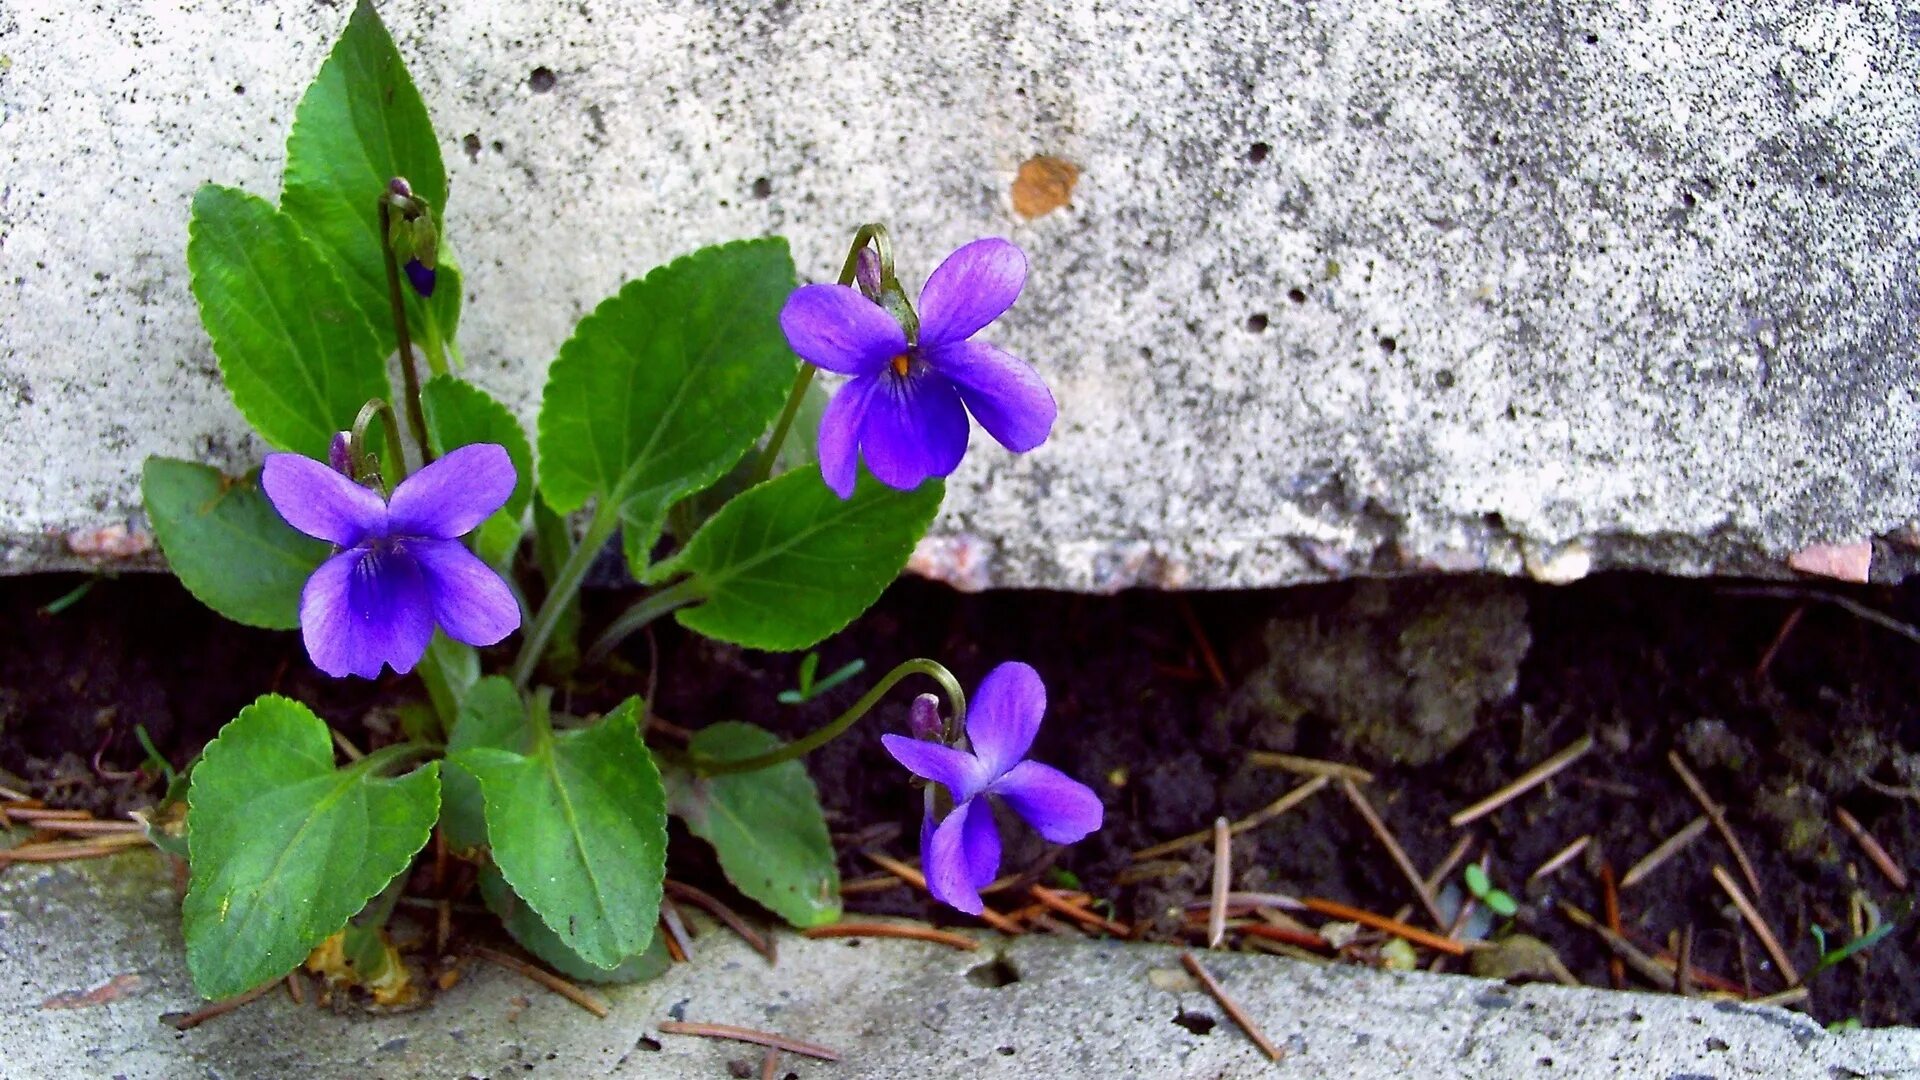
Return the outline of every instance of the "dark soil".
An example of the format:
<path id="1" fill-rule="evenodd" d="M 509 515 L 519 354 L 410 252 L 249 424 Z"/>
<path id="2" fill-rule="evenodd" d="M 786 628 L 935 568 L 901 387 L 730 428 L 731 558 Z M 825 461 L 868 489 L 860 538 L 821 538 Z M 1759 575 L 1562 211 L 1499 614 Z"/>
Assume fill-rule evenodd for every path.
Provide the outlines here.
<path id="1" fill-rule="evenodd" d="M 1826 603 L 1810 603 L 1763 673 L 1755 670 L 1799 600 L 1734 595 L 1735 584 L 1609 575 L 1561 589 L 1460 579 L 1376 585 L 1388 608 L 1445 610 L 1451 592 L 1510 591 L 1523 599 L 1530 640 L 1514 692 L 1485 705 L 1464 740 L 1424 767 L 1335 728 L 1323 702 L 1275 719 L 1268 680 L 1290 660 L 1267 655 L 1274 621 L 1336 636 L 1353 618 L 1356 585 L 1179 597 L 1149 592 L 1099 598 L 1031 592 L 964 596 L 918 580 L 899 583 L 867 618 L 820 648 L 823 674 L 856 657 L 870 665 L 865 676 L 805 707 L 780 706 L 774 696 L 793 684 L 797 657 L 746 652 L 661 629 L 657 713 L 680 726 L 742 718 L 793 735 L 831 718 L 880 672 L 912 655 L 941 659 L 970 687 L 998 661 L 1022 658 L 1041 670 L 1053 698 L 1034 755 L 1094 785 L 1108 804 L 1106 828 L 1079 846 L 1056 854 L 1003 813 L 1009 870 L 1052 862 L 1158 936 L 1179 935 L 1178 908 L 1207 894 L 1211 856 L 1195 846 L 1150 880 L 1118 885 L 1136 849 L 1259 809 L 1301 781 L 1294 774 L 1247 765 L 1249 747 L 1352 761 L 1376 772 L 1367 794 L 1419 868 L 1435 867 L 1462 834 L 1446 818 L 1585 734 L 1596 748 L 1558 778 L 1469 827 L 1491 855 L 1494 879 L 1522 899 L 1521 927 L 1547 942 L 1584 983 L 1607 985 L 1607 951 L 1558 912 L 1559 900 L 1600 913 L 1599 862 L 1622 871 L 1701 812 L 1666 761 L 1678 748 L 1729 816 L 1764 885 L 1757 901 L 1803 973 L 1816 966 L 1811 924 L 1843 943 L 1856 890 L 1891 918 L 1901 897 L 1832 818 L 1844 806 L 1900 860 L 1920 851 L 1920 646 Z M 379 731 L 400 682 L 331 681 L 308 666 L 296 635 L 251 631 L 213 617 L 166 578 L 105 579 L 61 615 L 37 611 L 82 579 L 48 576 L 0 582 L 0 767 L 54 802 L 106 811 L 145 801 L 154 785 L 117 776 L 143 759 L 132 728 L 140 723 L 175 765 L 185 761 L 251 698 L 269 689 L 299 697 L 361 739 Z M 1337 786 L 1233 843 L 1235 888 L 1322 896 L 1391 915 L 1415 897 Z M 1691 925 L 1696 966 L 1769 994 L 1784 985 L 1711 876 L 1714 864 L 1736 869 L 1725 843 L 1711 831 L 1621 897 L 1625 927 L 1653 947 Z M 912 857 L 920 802 L 877 738 L 904 727 L 908 687 L 892 703 L 809 760 L 854 879 L 874 872 L 852 849 L 863 843 Z M 1908 917 L 1886 941 L 1812 979 L 1809 1010 L 1823 1021 L 1920 1024 L 1920 921 Z M 625 653 L 636 672 L 616 683 L 579 687 L 571 706 L 580 712 L 641 690 L 649 651 L 636 639 Z M 944 918 L 916 893 L 902 888 L 849 896 L 849 909 Z M 1920 618 L 1920 591 L 1908 588 L 1849 594 L 1909 623 Z M 1531 889 L 1521 882 L 1548 857 L 1587 833 L 1595 839 L 1583 857 Z M 1184 605 L 1222 658 L 1227 687 L 1215 685 Z M 598 595 L 588 617 L 604 617 L 619 598 Z M 1373 678 L 1408 681 L 1408 672 L 1381 669 Z"/>

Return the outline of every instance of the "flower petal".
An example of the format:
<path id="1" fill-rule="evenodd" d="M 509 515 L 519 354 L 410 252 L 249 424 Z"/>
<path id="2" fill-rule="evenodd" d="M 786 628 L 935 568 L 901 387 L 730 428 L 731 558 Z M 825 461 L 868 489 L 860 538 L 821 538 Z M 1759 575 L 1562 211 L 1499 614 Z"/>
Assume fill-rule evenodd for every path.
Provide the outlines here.
<path id="1" fill-rule="evenodd" d="M 997 778 L 1011 769 L 1025 756 L 1037 732 L 1046 708 L 1046 689 L 1037 672 L 1024 662 L 1010 661 L 996 666 L 982 681 L 968 704 L 966 727 L 973 751 L 988 777 Z"/>
<path id="2" fill-rule="evenodd" d="M 403 549 L 416 560 L 423 576 L 435 619 L 451 638 L 475 646 L 494 645 L 520 626 L 521 610 L 511 590 L 495 571 L 457 540 L 409 541 Z"/>
<path id="3" fill-rule="evenodd" d="M 314 665 L 332 676 L 358 675 L 370 679 L 379 676 L 383 662 L 402 674 L 410 671 L 423 655 L 433 630 L 432 611 L 420 569 L 412 558 L 398 551 L 374 552 L 355 547 L 326 561 L 309 579 L 303 590 L 300 615 L 304 641 Z"/>
<path id="4" fill-rule="evenodd" d="M 356 483 L 325 464 L 291 452 L 267 455 L 260 475 L 260 487 L 281 517 L 300 532 L 350 548 L 363 540 L 384 535 L 387 527 L 387 509 L 379 494 Z"/>
<path id="5" fill-rule="evenodd" d="M 1027 258 L 1017 246 L 1001 238 L 984 238 L 970 243 L 953 252 L 929 277 L 920 295 L 919 312 L 920 326 L 918 344 L 925 350 L 967 339 L 1005 312 L 1019 295 L 1027 274 Z"/>
<path id="6" fill-rule="evenodd" d="M 516 471 L 506 450 L 498 444 L 482 443 L 457 448 L 402 481 L 394 491 L 389 506 L 389 535 L 453 540 L 472 530 L 507 502 L 516 484 Z"/>
<path id="7" fill-rule="evenodd" d="M 821 284 L 801 287 L 788 298 L 780 314 L 780 324 L 791 348 L 804 360 L 824 370 L 855 376 L 872 374 L 883 369 L 889 361 L 907 351 L 907 341 L 899 324 L 884 310 L 851 287 Z"/>
<path id="8" fill-rule="evenodd" d="M 865 421 L 871 395 L 881 381 L 881 376 L 871 375 L 853 379 L 838 391 L 823 411 L 818 435 L 818 458 L 823 480 L 842 500 L 850 499 L 856 487 L 861 427 Z"/>
<path id="9" fill-rule="evenodd" d="M 957 392 L 946 378 L 924 367 L 908 377 L 881 375 L 869 398 L 866 416 L 861 428 L 861 446 L 869 471 L 884 484 L 899 490 L 912 490 L 929 477 L 946 477 L 959 465 L 968 444 L 969 426 L 965 409 Z"/>
<path id="10" fill-rule="evenodd" d="M 1051 767 L 1034 761 L 1022 761 L 993 783 L 989 790 L 998 795 L 1047 840 L 1061 845 L 1077 842 L 1101 826 L 1104 808 L 1099 798 L 1089 787 Z"/>
<path id="11" fill-rule="evenodd" d="M 972 884 L 976 890 L 983 888 L 997 877 L 1001 859 L 1001 837 L 995 820 L 992 804 L 985 800 L 975 799 L 968 803 L 969 811 L 963 827 L 962 846 Z"/>
<path id="12" fill-rule="evenodd" d="M 990 778 L 974 755 L 942 744 L 914 739 L 895 734 L 882 734 L 881 739 L 884 749 L 913 775 L 944 785 L 957 802 L 965 801 L 980 790 Z"/>
<path id="13" fill-rule="evenodd" d="M 968 914 L 979 915 L 983 908 L 983 903 L 972 877 L 972 869 L 967 856 L 965 838 L 969 813 L 979 804 L 964 800 L 941 822 L 924 845 L 925 857 L 922 867 L 929 891 L 935 899 Z"/>
<path id="14" fill-rule="evenodd" d="M 1034 369 L 1024 361 L 985 342 L 960 341 L 925 354 L 925 361 L 952 380 L 969 411 L 996 440 L 1013 453 L 1027 453 L 1047 439 L 1058 411 L 1053 395 Z"/>

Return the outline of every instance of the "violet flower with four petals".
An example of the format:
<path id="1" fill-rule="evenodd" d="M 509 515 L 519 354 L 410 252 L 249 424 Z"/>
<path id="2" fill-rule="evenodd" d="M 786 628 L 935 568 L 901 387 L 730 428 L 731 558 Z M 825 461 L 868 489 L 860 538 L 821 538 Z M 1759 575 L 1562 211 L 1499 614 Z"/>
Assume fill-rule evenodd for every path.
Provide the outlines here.
<path id="1" fill-rule="evenodd" d="M 896 489 L 911 490 L 930 477 L 946 477 L 958 467 L 969 442 L 968 411 L 1001 444 L 1017 454 L 1032 450 L 1047 439 L 1058 410 L 1051 393 L 1029 364 L 991 345 L 969 339 L 1010 308 L 1024 285 L 1028 262 L 1018 246 L 990 237 L 969 243 L 951 254 L 929 277 L 919 299 L 917 340 L 910 341 L 901 325 L 880 305 L 853 287 L 825 284 L 803 286 L 790 296 L 779 317 L 789 344 L 801 358 L 823 370 L 851 376 L 825 409 L 819 429 L 819 459 L 824 482 L 844 500 L 853 494 L 860 457 L 877 480 Z"/>
<path id="2" fill-rule="evenodd" d="M 1100 827 L 1104 811 L 1100 800 L 1090 788 L 1047 765 L 1025 759 L 1045 712 L 1046 690 L 1034 668 L 1019 662 L 1005 662 L 994 668 L 981 683 L 967 711 L 966 728 L 973 753 L 938 743 L 889 734 L 881 737 L 886 750 L 911 773 L 947 787 L 956 805 L 936 827 L 930 816 L 924 821 L 921 842 L 922 867 L 930 893 L 938 900 L 975 916 L 984 908 L 978 891 L 997 876 L 1001 857 L 1001 840 L 987 796 L 998 796 L 1048 841 L 1060 844 L 1075 843 Z"/>
<path id="3" fill-rule="evenodd" d="M 303 589 L 299 614 L 305 646 L 315 666 L 332 676 L 378 677 L 383 664 L 404 675 L 422 659 L 437 622 L 451 638 L 477 647 L 497 643 L 521 625 L 519 604 L 503 579 L 459 540 L 506 503 L 517 476 L 505 448 L 495 444 L 475 444 L 456 449 L 399 483 L 389 500 L 324 463 L 291 453 L 270 454 L 262 469 L 260 485 L 276 510 L 293 528 L 342 548 L 315 571 Z"/>

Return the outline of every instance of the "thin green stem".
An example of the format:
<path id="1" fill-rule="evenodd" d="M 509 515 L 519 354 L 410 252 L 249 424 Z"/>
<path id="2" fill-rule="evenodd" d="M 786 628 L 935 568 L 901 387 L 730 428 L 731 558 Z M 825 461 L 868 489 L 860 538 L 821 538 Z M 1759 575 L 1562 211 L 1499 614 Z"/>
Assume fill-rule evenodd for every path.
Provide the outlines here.
<path id="1" fill-rule="evenodd" d="M 770 752 L 745 758 L 717 760 L 697 755 L 690 757 L 695 773 L 706 776 L 752 772 L 797 759 L 823 746 L 847 730 L 878 703 L 894 686 L 909 676 L 923 673 L 939 682 L 947 698 L 956 728 L 964 724 L 966 706 L 964 693 L 953 675 L 942 665 L 932 660 L 917 658 L 902 663 L 889 672 L 853 706 L 832 721 L 801 739 Z"/>
<path id="2" fill-rule="evenodd" d="M 395 474 L 390 482 L 383 486 L 388 495 L 407 475 L 404 447 L 397 420 L 389 403 L 380 397 L 367 401 L 356 417 L 351 433 L 350 456 L 354 459 L 353 466 L 358 473 L 364 451 L 366 426 L 377 416 L 381 421 L 388 440 L 388 449 L 392 459 L 391 468 Z M 358 481 L 364 479 L 357 475 L 353 478 Z"/>
<path id="3" fill-rule="evenodd" d="M 512 677 L 516 688 L 524 689 L 540 659 L 567 605 L 577 593 L 592 562 L 616 530 L 619 524 L 617 508 L 605 500 L 597 503 L 585 535 L 569 556 L 552 582 L 538 612 L 523 638 L 521 649 L 512 668 Z"/>
<path id="4" fill-rule="evenodd" d="M 692 579 L 686 579 L 643 598 L 632 605 L 607 627 L 584 656 L 582 666 L 590 666 L 604 659 L 624 640 L 663 615 L 701 599 L 692 584 Z"/>
<path id="5" fill-rule="evenodd" d="M 374 772 L 383 771 L 397 763 L 403 763 L 415 758 L 428 758 L 440 752 L 445 748 L 431 744 L 419 742 L 408 742 L 390 745 L 371 752 L 349 766 L 350 769 Z"/>
<path id="6" fill-rule="evenodd" d="M 408 419 L 420 451 L 423 464 L 434 460 L 428 441 L 426 425 L 421 403 L 420 382 L 410 339 L 404 299 L 401 289 L 399 269 L 389 234 L 392 210 L 390 193 L 382 192 L 379 204 L 379 231 L 388 286 L 389 302 L 394 322 Z"/>

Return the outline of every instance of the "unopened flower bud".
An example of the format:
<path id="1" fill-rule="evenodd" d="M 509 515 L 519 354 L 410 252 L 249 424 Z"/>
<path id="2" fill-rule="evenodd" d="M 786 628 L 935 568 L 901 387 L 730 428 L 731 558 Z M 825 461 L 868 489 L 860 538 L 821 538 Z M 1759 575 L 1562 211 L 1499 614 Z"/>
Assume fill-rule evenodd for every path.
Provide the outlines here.
<path id="1" fill-rule="evenodd" d="M 855 280 L 860 292 L 870 300 L 879 302 L 882 291 L 880 264 L 879 257 L 871 246 L 861 248 L 856 257 Z"/>
<path id="2" fill-rule="evenodd" d="M 354 478 L 354 469 L 351 448 L 351 432 L 342 431 L 335 434 L 330 443 L 328 453 L 328 463 L 333 470 L 350 478 Z"/>
<path id="3" fill-rule="evenodd" d="M 929 741 L 941 741 L 943 733 L 939 707 L 939 700 L 934 694 L 921 694 L 916 697 L 910 705 L 909 718 L 909 730 L 913 738 Z"/>
<path id="4" fill-rule="evenodd" d="M 404 267 L 407 278 L 414 291 L 423 297 L 431 297 L 433 292 L 436 280 L 436 271 L 424 265 L 419 259 L 409 259 Z"/>

